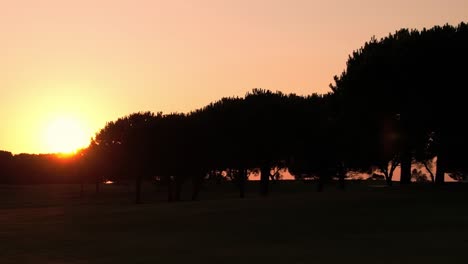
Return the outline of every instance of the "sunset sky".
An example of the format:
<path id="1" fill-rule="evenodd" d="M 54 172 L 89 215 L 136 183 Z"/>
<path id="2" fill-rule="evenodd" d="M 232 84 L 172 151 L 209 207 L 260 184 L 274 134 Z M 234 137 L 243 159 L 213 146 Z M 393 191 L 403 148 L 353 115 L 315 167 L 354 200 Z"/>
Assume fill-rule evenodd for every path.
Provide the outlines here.
<path id="1" fill-rule="evenodd" d="M 348 55 L 373 36 L 380 37 L 403 27 L 420 29 L 448 23 L 453 25 L 468 21 L 468 0 L 373 0 L 347 1 L 329 0 L 325 1 L 303 0 L 150 0 L 146 1 L 132 0 L 0 0 L 0 148 L 15 153 L 44 153 L 66 151 L 85 145 L 98 129 L 102 128 L 106 122 L 137 111 L 187 112 L 226 96 L 242 96 L 254 87 L 300 94 L 325 93 L 334 76 L 344 69 Z"/>

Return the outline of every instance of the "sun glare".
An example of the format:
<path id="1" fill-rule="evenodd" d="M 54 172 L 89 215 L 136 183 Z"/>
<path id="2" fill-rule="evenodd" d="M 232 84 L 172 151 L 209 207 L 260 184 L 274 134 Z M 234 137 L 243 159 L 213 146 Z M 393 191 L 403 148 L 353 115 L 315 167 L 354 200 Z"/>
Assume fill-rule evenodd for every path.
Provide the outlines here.
<path id="1" fill-rule="evenodd" d="M 86 147 L 89 143 L 90 136 L 86 134 L 86 127 L 78 119 L 71 117 L 61 117 L 51 120 L 46 126 L 44 133 L 44 140 L 45 146 L 48 152 L 51 153 L 72 154 L 81 148 Z"/>

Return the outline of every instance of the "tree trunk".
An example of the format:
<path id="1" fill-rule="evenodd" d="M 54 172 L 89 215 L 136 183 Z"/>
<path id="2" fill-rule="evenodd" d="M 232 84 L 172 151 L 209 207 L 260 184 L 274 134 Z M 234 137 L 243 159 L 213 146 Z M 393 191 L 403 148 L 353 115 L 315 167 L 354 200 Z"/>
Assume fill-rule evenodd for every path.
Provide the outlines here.
<path id="1" fill-rule="evenodd" d="M 435 179 L 435 183 L 439 185 L 440 185 L 444 184 L 445 180 L 444 178 L 446 169 L 445 158 L 444 154 L 443 153 L 439 153 L 437 157 L 437 165 Z"/>
<path id="2" fill-rule="evenodd" d="M 383 172 L 387 186 L 391 187 L 392 185 L 392 178 L 393 170 L 388 171 L 388 169 L 381 169 L 382 173 Z M 392 165 L 393 167 L 393 164 Z"/>
<path id="3" fill-rule="evenodd" d="M 390 176 L 386 176 L 386 182 L 387 186 L 391 187 L 393 183 L 391 177 Z"/>
<path id="4" fill-rule="evenodd" d="M 339 178 L 339 189 L 344 191 L 345 189 L 345 179 L 344 175 L 340 173 Z"/>
<path id="5" fill-rule="evenodd" d="M 343 164 L 339 164 L 341 165 L 338 165 L 338 169 L 339 185 L 339 189 L 343 191 L 345 190 L 345 180 L 346 172 L 345 168 Z"/>
<path id="6" fill-rule="evenodd" d="M 324 188 L 324 177 L 325 177 L 324 175 L 320 175 L 318 180 L 317 187 L 317 192 L 322 192 Z"/>
<path id="7" fill-rule="evenodd" d="M 269 184 L 270 172 L 271 168 L 268 166 L 262 166 L 261 170 L 260 189 L 260 194 L 263 196 L 267 196 L 269 191 Z"/>
<path id="8" fill-rule="evenodd" d="M 400 115 L 402 143 L 400 169 L 400 185 L 411 184 L 411 163 L 412 161 L 411 144 L 410 145 L 411 140 L 410 129 L 411 119 L 407 105 L 406 104 Z M 401 95 L 404 97 L 405 95 Z"/>
<path id="9" fill-rule="evenodd" d="M 405 150 L 402 154 L 401 161 L 401 169 L 400 184 L 410 184 L 411 182 L 411 163 L 412 159 L 411 154 L 409 150 Z"/>
<path id="10" fill-rule="evenodd" d="M 427 163 L 427 161 L 424 161 L 423 163 L 426 169 L 430 175 L 431 181 L 433 183 L 435 183 L 435 177 L 433 173 Z"/>
<path id="11" fill-rule="evenodd" d="M 174 194 L 174 178 L 173 180 L 172 176 L 168 176 L 167 182 L 168 190 L 168 202 L 173 202 Z"/>

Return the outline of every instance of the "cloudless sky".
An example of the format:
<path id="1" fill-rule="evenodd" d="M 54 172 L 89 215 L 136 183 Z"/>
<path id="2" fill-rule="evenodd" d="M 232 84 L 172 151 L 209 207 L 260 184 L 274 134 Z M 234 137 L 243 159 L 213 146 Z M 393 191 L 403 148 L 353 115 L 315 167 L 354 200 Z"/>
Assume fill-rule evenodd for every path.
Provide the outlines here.
<path id="1" fill-rule="evenodd" d="M 226 96 L 242 96 L 253 88 L 261 88 L 299 94 L 326 93 L 334 75 L 340 74 L 344 68 L 348 55 L 373 36 L 382 37 L 401 28 L 426 28 L 447 23 L 454 25 L 468 21 L 468 0 L 375 0 L 347 1 L 329 0 L 325 1 L 305 0 L 140 0 L 0 0 L 0 149 L 16 152 L 36 153 L 51 152 L 50 146 L 44 144 L 44 135 L 59 118 L 76 120 L 87 140 L 108 121 L 138 111 L 188 112 Z"/>

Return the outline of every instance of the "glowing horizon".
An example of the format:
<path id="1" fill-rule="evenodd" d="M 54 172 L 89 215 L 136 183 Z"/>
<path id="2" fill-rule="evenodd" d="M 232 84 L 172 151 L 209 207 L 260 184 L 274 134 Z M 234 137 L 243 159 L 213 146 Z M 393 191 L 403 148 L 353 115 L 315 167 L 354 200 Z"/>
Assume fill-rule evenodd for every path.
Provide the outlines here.
<path id="1" fill-rule="evenodd" d="M 67 140 L 58 147 L 44 139 L 43 131 L 52 126 L 54 118 L 75 119 L 82 132 L 80 138 L 90 138 L 109 121 L 137 111 L 188 112 L 226 96 L 242 96 L 254 87 L 303 95 L 329 92 L 328 84 L 345 68 L 348 55 L 373 36 L 382 37 L 401 28 L 427 28 L 448 23 L 454 25 L 467 21 L 468 2 L 460 0 L 371 1 L 257 0 L 219 1 L 215 0 L 99 0 L 66 1 L 62 0 L 16 0 L 0 2 L 0 72 L 1 112 L 0 149 L 17 153 L 47 153 L 66 148 Z"/>

